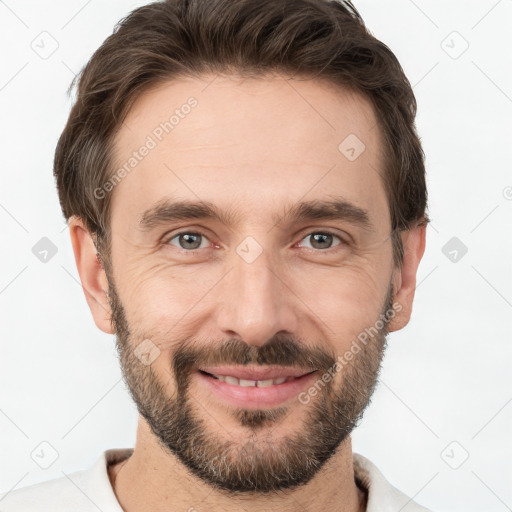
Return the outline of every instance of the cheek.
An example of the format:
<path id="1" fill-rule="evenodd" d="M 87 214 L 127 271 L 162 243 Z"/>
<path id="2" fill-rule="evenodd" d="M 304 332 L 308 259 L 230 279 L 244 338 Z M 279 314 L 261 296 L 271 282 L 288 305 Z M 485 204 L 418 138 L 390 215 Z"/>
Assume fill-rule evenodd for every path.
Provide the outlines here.
<path id="1" fill-rule="evenodd" d="M 152 251 L 139 247 L 130 247 L 131 253 L 139 253 L 138 257 L 118 258 L 116 281 L 128 317 L 139 323 L 135 325 L 146 325 L 150 323 L 155 326 L 167 324 L 184 316 L 194 303 L 212 287 L 221 275 L 216 265 L 205 265 L 200 268 L 194 265 L 173 263 Z"/>
<path id="2" fill-rule="evenodd" d="M 198 332 L 198 322 L 204 320 L 204 313 L 215 307 L 216 296 L 212 292 L 226 270 L 214 264 L 199 269 L 192 266 L 173 266 L 163 262 L 137 269 L 126 273 L 123 302 L 127 317 L 133 330 L 132 339 L 137 340 L 148 338 L 155 342 L 163 353 L 171 353 L 186 339 L 196 339 Z"/>
<path id="3" fill-rule="evenodd" d="M 308 310 L 314 312 L 318 319 L 316 326 L 322 329 L 322 335 L 328 339 L 337 340 L 341 343 L 348 343 L 366 328 L 374 324 L 379 317 L 388 292 L 391 277 L 390 271 L 384 261 L 380 262 L 367 261 L 336 268 L 310 268 L 307 272 L 303 272 L 300 280 L 296 279 L 292 288 L 297 295 L 306 305 Z"/>

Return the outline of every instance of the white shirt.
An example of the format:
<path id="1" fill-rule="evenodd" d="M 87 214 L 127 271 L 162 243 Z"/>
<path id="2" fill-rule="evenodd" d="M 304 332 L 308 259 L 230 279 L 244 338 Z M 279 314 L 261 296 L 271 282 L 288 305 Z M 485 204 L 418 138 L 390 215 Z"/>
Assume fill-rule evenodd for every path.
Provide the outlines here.
<path id="1" fill-rule="evenodd" d="M 93 465 L 87 470 L 78 471 L 62 477 L 14 490 L 0 496 L 0 511 L 6 512 L 123 512 L 111 485 L 107 470 L 107 466 L 124 459 L 131 455 L 133 448 L 124 449 L 110 449 L 103 452 Z M 374 464 L 360 454 L 353 454 L 355 476 L 368 491 L 368 499 L 366 512 L 430 512 L 425 508 L 421 507 L 389 483 Z"/>

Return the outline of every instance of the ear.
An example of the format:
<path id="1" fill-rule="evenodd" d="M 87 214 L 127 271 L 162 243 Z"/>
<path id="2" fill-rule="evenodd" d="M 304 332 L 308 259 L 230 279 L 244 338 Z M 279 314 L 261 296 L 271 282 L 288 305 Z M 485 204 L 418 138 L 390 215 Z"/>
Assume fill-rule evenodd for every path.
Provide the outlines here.
<path id="1" fill-rule="evenodd" d="M 401 233 L 402 240 L 404 251 L 403 264 L 401 268 L 395 268 L 393 280 L 393 286 L 395 291 L 394 302 L 401 305 L 401 309 L 390 321 L 387 328 L 389 332 L 400 330 L 407 325 L 411 317 L 413 301 L 416 287 L 416 276 L 418 267 L 425 250 L 426 229 L 426 225 L 419 225 Z"/>
<path id="2" fill-rule="evenodd" d="M 111 321 L 111 310 L 108 298 L 108 283 L 105 271 L 98 256 L 95 244 L 88 230 L 82 220 L 76 217 L 72 217 L 69 222 L 69 230 L 78 272 L 80 277 L 84 293 L 95 322 L 98 328 L 104 332 L 110 334 L 114 333 L 113 327 Z"/>

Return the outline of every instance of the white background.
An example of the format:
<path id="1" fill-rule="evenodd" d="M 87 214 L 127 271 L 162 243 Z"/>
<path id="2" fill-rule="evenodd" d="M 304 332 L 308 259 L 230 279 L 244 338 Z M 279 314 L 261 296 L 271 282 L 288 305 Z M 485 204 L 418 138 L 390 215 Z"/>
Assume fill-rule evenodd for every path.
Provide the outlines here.
<path id="1" fill-rule="evenodd" d="M 371 459 L 394 485 L 425 506 L 440 511 L 512 511 L 512 388 L 511 384 L 512 328 L 512 181 L 511 162 L 512 74 L 510 61 L 512 0 L 450 1 L 356 0 L 356 4 L 371 31 L 394 51 L 414 87 L 419 106 L 417 124 L 427 157 L 430 216 L 426 253 L 420 266 L 413 319 L 403 331 L 390 335 L 381 382 L 362 423 L 353 436 L 354 450 Z M 121 17 L 143 2 L 91 0 L 44 1 L 0 0 L 0 34 L 3 54 L 0 69 L 0 168 L 2 183 L 0 194 L 1 247 L 0 302 L 2 341 L 0 363 L 0 493 L 89 467 L 104 448 L 133 447 L 137 414 L 121 379 L 113 338 L 96 330 L 79 284 L 67 231 L 58 202 L 52 174 L 53 152 L 71 106 L 66 91 L 70 82 Z M 30 454 L 45 440 L 58 452 L 58 458 L 47 470 L 39 467 Z M 59 251 L 44 264 L 31 251 L 42 237 L 48 237 Z M 453 262 L 443 252 L 443 247 L 455 236 L 467 247 L 467 253 Z M 46 48 L 58 43 L 57 51 L 44 60 L 30 47 L 46 36 Z"/>

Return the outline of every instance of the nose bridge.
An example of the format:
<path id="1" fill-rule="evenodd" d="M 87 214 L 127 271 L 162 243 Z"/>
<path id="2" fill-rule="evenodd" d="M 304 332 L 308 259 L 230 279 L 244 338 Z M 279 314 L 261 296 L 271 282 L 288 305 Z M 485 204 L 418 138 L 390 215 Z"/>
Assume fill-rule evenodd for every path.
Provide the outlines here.
<path id="1" fill-rule="evenodd" d="M 232 336 L 236 335 L 249 344 L 261 345 L 280 331 L 293 332 L 296 328 L 295 312 L 292 310 L 288 287 L 284 284 L 284 276 L 280 276 L 280 265 L 271 254 L 260 245 L 251 237 L 247 237 L 236 249 L 232 259 L 233 269 L 229 274 L 229 279 L 225 284 L 221 311 L 218 316 L 218 328 Z"/>

